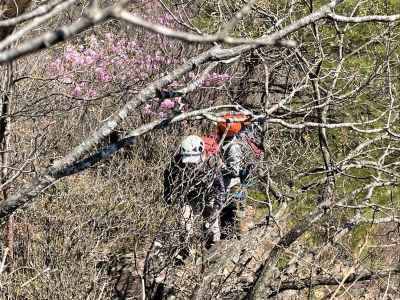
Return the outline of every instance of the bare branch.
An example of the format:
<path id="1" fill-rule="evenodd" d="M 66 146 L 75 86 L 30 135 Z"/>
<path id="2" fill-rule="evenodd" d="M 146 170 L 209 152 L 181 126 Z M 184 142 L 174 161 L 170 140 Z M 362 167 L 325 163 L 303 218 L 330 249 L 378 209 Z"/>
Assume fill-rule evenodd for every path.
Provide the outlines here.
<path id="1" fill-rule="evenodd" d="M 400 267 L 398 266 L 386 270 L 380 271 L 364 271 L 357 273 L 352 273 L 347 276 L 347 278 L 330 276 L 320 276 L 295 280 L 279 282 L 279 286 L 275 288 L 272 286 L 269 287 L 275 291 L 267 296 L 269 298 L 275 297 L 278 294 L 286 290 L 299 290 L 316 287 L 318 286 L 329 285 L 335 286 L 342 282 L 346 284 L 365 281 L 387 277 L 392 274 L 396 274 L 400 273 Z"/>
<path id="2" fill-rule="evenodd" d="M 32 22 L 23 27 L 18 31 L 10 35 L 0 42 L 0 50 L 2 50 L 9 46 L 14 42 L 16 41 L 35 28 L 41 24 L 42 24 L 60 12 L 67 9 L 69 7 L 73 5 L 76 1 L 77 0 L 70 0 L 66 1 L 62 1 L 59 5 L 55 5 L 52 11 L 51 12 L 35 18 Z"/>
<path id="3" fill-rule="evenodd" d="M 69 38 L 75 35 L 96 24 L 98 24 L 110 18 L 112 10 L 110 9 L 105 9 L 100 13 L 95 15 L 87 16 L 82 17 L 81 19 L 67 26 L 64 26 L 56 30 L 57 31 L 48 32 L 40 36 L 27 41 L 20 46 L 14 49 L 7 50 L 0 53 L 0 64 L 7 62 L 12 61 L 23 56 L 36 52 L 40 50 L 48 48 L 51 46 L 64 41 Z"/>
<path id="4" fill-rule="evenodd" d="M 246 44 L 256 46 L 273 46 L 292 47 L 296 47 L 297 44 L 293 41 L 280 39 L 281 38 L 271 39 L 259 39 L 261 40 L 249 39 L 233 38 L 228 36 L 219 34 L 211 35 L 204 34 L 200 35 L 179 31 L 174 30 L 167 27 L 149 22 L 142 18 L 131 14 L 129 12 L 122 10 L 116 10 L 113 12 L 113 16 L 118 19 L 126 21 L 130 24 L 142 27 L 152 32 L 161 34 L 168 37 L 173 38 L 184 41 L 194 43 L 205 43 L 222 42 L 227 44 L 236 45 L 242 45 Z"/>
<path id="5" fill-rule="evenodd" d="M 338 15 L 334 13 L 329 13 L 327 16 L 331 19 L 332 19 L 339 22 L 351 23 L 355 23 L 376 22 L 395 22 L 399 20 L 400 20 L 400 14 L 392 15 L 388 16 L 374 15 L 367 16 L 351 17 L 340 15 Z"/>
<path id="6" fill-rule="evenodd" d="M 0 20 L 0 27 L 3 27 L 14 26 L 25 21 L 27 21 L 46 14 L 52 10 L 55 7 L 61 3 L 65 1 L 63 0 L 56 0 L 46 4 L 42 5 L 31 11 L 13 18 L 9 17 L 8 18 L 4 20 Z"/>

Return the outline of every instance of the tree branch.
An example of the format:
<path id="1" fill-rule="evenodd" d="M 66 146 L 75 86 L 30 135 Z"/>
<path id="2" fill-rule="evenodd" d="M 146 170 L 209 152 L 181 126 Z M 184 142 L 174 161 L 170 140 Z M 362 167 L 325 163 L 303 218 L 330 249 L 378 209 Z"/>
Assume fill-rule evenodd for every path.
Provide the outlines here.
<path id="1" fill-rule="evenodd" d="M 345 280 L 343 277 L 327 276 L 320 276 L 311 278 L 306 278 L 295 280 L 286 281 L 280 282 L 277 288 L 271 285 L 268 287 L 274 290 L 274 291 L 266 297 L 270 298 L 274 297 L 280 293 L 287 290 L 300 290 L 319 286 L 330 285 L 334 286 L 338 285 L 343 281 L 344 284 L 353 283 L 363 281 L 368 281 L 385 277 L 391 275 L 400 273 L 400 266 L 396 266 L 396 267 L 389 269 L 381 271 L 365 271 L 357 273 L 351 273 Z"/>
<path id="2" fill-rule="evenodd" d="M 340 15 L 338 15 L 334 13 L 329 13 L 328 16 L 331 19 L 339 22 L 352 23 L 376 22 L 394 22 L 400 20 L 400 14 L 392 15 L 388 16 L 378 15 L 363 16 L 355 17 L 351 17 Z"/>
<path id="3" fill-rule="evenodd" d="M 30 12 L 23 14 L 13 18 L 9 18 L 5 20 L 0 20 L 0 27 L 5 27 L 14 26 L 18 24 L 46 14 L 59 4 L 65 1 L 66 0 L 57 0 L 50 3 L 42 5 L 35 9 Z"/>

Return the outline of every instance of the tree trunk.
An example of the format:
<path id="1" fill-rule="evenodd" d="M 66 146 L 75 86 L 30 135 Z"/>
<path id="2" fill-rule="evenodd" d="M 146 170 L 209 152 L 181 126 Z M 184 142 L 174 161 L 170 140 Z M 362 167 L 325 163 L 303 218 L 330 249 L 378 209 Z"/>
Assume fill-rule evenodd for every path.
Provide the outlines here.
<path id="1" fill-rule="evenodd" d="M 1 107 L 0 124 L 0 161 L 2 168 L 1 167 L 0 180 L 1 184 L 3 184 L 7 181 L 8 177 L 9 153 L 8 155 L 9 149 L 10 123 L 9 117 L 10 99 L 12 98 L 13 78 L 13 67 L 12 63 L 5 66 L 6 71 L 2 73 L 1 84 L 0 107 Z M 9 254 L 11 262 L 13 258 L 14 231 L 13 227 L 14 219 L 12 214 L 7 222 L 5 237 L 6 235 L 6 244 L 9 249 Z M 6 201 L 8 197 L 7 188 L 3 188 L 1 192 L 2 196 L 2 201 Z"/>

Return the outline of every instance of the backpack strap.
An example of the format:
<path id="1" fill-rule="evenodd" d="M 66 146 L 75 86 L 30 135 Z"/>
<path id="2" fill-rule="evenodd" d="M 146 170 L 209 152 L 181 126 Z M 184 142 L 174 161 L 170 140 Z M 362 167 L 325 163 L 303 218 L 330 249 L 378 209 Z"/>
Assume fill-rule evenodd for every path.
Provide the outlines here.
<path id="1" fill-rule="evenodd" d="M 210 136 L 206 136 L 202 137 L 204 144 L 206 156 L 208 157 L 212 155 L 216 155 L 218 151 L 218 144 L 217 140 L 215 136 L 209 135 Z"/>

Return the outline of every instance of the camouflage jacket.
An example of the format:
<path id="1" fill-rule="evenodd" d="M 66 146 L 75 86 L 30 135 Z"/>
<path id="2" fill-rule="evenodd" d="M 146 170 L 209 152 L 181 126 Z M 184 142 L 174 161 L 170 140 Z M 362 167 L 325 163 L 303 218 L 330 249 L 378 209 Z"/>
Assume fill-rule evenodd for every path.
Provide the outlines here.
<path id="1" fill-rule="evenodd" d="M 210 158 L 206 161 L 199 164 L 183 164 L 177 155 L 171 162 L 164 173 L 164 199 L 168 204 L 183 205 L 187 204 L 191 205 L 195 213 L 200 213 L 208 208 L 212 210 L 219 209 L 223 206 L 225 199 L 225 188 L 221 172 L 217 166 L 210 163 L 213 158 Z"/>

